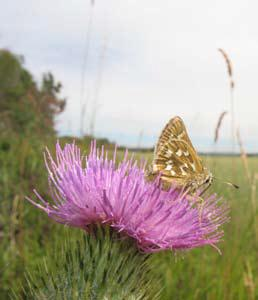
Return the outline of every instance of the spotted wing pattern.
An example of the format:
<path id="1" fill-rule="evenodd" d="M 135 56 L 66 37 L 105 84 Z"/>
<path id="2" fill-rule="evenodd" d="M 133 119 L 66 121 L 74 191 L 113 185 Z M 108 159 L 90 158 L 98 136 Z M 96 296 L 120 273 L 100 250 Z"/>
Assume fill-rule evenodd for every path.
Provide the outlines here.
<path id="1" fill-rule="evenodd" d="M 161 174 L 162 182 L 168 185 L 175 184 L 179 186 L 190 187 L 190 186 L 194 189 L 202 185 L 205 181 L 210 180 L 210 174 L 203 164 L 195 149 L 194 148 L 188 135 L 184 123 L 180 117 L 173 117 L 168 123 L 163 130 L 156 146 L 154 154 L 154 158 L 152 166 L 152 175 Z"/>

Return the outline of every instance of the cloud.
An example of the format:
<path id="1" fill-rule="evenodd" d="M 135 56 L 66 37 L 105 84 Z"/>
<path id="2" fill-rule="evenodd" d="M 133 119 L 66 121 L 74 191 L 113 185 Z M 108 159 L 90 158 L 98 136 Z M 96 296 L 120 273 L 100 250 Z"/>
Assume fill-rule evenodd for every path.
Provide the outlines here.
<path id="1" fill-rule="evenodd" d="M 69 99 L 66 112 L 58 118 L 57 127 L 61 134 L 72 133 L 79 133 L 79 124 L 83 57 L 85 53 L 85 40 L 91 17 L 90 49 L 86 67 L 85 88 L 84 96 L 88 95 L 88 110 L 85 126 L 89 128 L 89 123 L 96 98 L 99 107 L 96 119 L 96 132 L 100 135 L 106 135 L 124 144 L 134 145 L 138 143 L 139 133 L 143 131 L 143 143 L 150 145 L 154 143 L 160 131 L 169 118 L 175 115 L 181 115 L 185 120 L 191 136 L 199 149 L 209 149 L 213 137 L 213 133 L 219 114 L 225 110 L 230 110 L 230 102 L 226 66 L 217 48 L 222 47 L 229 53 L 233 63 L 236 84 L 235 97 L 236 124 L 240 126 L 242 134 L 249 150 L 258 151 L 255 141 L 258 135 L 257 104 L 258 91 L 256 85 L 258 71 L 256 67 L 258 46 L 257 29 L 258 22 L 255 14 L 258 4 L 239 1 L 224 1 L 206 2 L 199 0 L 193 2 L 185 1 L 120 1 L 116 0 L 104 1 L 95 1 L 95 5 L 92 9 L 89 1 L 78 0 L 71 2 L 59 1 L 23 1 L 22 5 L 18 0 L 5 2 L 5 9 L 0 12 L 0 16 L 3 24 L 0 43 L 25 56 L 27 65 L 39 79 L 43 71 L 51 70 L 64 86 L 63 95 Z M 221 136 L 225 141 L 221 148 L 230 148 L 230 116 L 228 115 L 223 124 Z"/>

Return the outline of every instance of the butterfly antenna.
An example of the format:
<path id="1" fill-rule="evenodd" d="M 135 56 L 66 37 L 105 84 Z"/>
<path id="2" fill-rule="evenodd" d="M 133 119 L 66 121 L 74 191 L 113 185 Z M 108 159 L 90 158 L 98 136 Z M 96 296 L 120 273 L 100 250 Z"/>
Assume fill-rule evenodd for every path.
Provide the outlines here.
<path id="1" fill-rule="evenodd" d="M 234 189 L 238 189 L 241 188 L 237 185 L 231 182 L 228 182 L 216 177 L 213 177 L 213 178 L 222 182 L 230 186 L 236 188 Z"/>

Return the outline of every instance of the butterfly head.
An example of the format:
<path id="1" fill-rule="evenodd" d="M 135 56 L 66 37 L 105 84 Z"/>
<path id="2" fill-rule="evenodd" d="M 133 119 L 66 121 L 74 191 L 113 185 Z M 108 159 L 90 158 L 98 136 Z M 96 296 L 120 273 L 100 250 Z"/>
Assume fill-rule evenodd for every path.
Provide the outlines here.
<path id="1" fill-rule="evenodd" d="M 194 192 L 199 189 L 206 190 L 212 184 L 213 180 L 213 176 L 211 172 L 206 168 L 204 167 L 203 173 L 197 174 L 196 173 L 195 177 L 188 181 L 188 184 L 187 189 L 188 187 L 191 192 Z"/>

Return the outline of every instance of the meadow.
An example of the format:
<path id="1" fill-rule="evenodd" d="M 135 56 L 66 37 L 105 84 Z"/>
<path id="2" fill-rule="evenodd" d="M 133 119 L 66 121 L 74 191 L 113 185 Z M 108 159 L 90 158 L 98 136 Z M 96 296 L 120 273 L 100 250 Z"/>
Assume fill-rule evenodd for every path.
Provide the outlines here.
<path id="1" fill-rule="evenodd" d="M 153 266 L 161 281 L 162 291 L 160 298 L 165 300 L 178 299 L 207 299 L 212 300 L 223 299 L 227 300 L 244 299 L 257 299 L 258 295 L 258 224 L 257 211 L 258 201 L 256 188 L 257 184 L 257 171 L 258 157 L 247 157 L 249 176 L 244 161 L 240 156 L 232 157 L 210 156 L 212 157 L 202 157 L 215 176 L 224 180 L 233 182 L 239 185 L 241 189 L 236 190 L 216 179 L 209 192 L 215 192 L 226 200 L 231 208 L 231 221 L 224 225 L 225 233 L 224 240 L 219 245 L 223 255 L 221 255 L 212 247 L 206 247 L 184 252 L 164 252 L 153 255 Z M 1 173 L 0 180 L 1 196 L 0 203 L 0 299 L 12 298 L 13 292 L 18 293 L 22 299 L 28 299 L 22 289 L 22 284 L 26 286 L 26 271 L 35 270 L 47 252 L 55 247 L 55 243 L 64 239 L 66 228 L 49 220 L 48 217 L 33 207 L 30 203 L 25 200 L 25 196 L 32 196 L 32 191 L 35 186 L 43 197 L 49 197 L 47 185 L 47 178 L 42 153 L 46 144 L 53 153 L 56 138 L 48 138 L 41 140 L 6 136 L 1 138 L 0 157 Z M 77 142 L 83 151 L 88 152 L 89 141 L 78 140 Z M 150 161 L 153 154 L 136 152 L 136 159 L 143 157 Z M 71 140 L 61 138 L 61 144 Z M 78 229 L 71 229 L 75 237 Z M 119 151 L 119 157 L 122 157 L 122 151 Z M 108 144 L 106 148 L 113 148 Z"/>
<path id="2" fill-rule="evenodd" d="M 258 151 L 253 148 L 256 92 L 255 85 L 255 69 L 256 53 L 253 46 L 256 39 L 255 10 L 249 3 L 220 3 L 204 5 L 195 1 L 192 7 L 187 3 L 171 1 L 147 3 L 136 1 L 105 2 L 91 0 L 62 3 L 42 1 L 40 5 L 27 1 L 21 6 L 4 5 L 0 41 L 2 45 L 0 49 L 0 300 L 231 300 L 258 300 Z M 216 179 L 203 197 L 214 194 L 230 207 L 230 219 L 223 225 L 224 235 L 219 244 L 196 248 L 196 244 L 207 241 L 210 232 L 217 232 L 221 211 L 207 201 L 206 219 L 201 223 L 199 203 L 178 199 L 176 193 L 163 195 L 157 186 L 146 184 L 143 171 L 139 181 L 132 166 L 116 173 L 112 164 L 103 166 L 96 157 L 88 164 L 87 175 L 77 162 L 68 162 L 68 168 L 59 169 L 61 186 L 56 195 L 66 199 L 66 205 L 56 215 L 65 225 L 58 224 L 29 202 L 28 198 L 36 200 L 34 189 L 45 199 L 48 214 L 52 196 L 43 154 L 46 146 L 54 157 L 57 138 L 62 146 L 75 142 L 85 156 L 89 151 L 91 141 L 95 138 L 99 147 L 104 145 L 111 159 L 115 145 L 106 138 L 113 136 L 125 143 L 134 143 L 139 148 L 128 150 L 138 162 L 144 158 L 150 165 L 154 152 L 140 147 L 153 136 L 155 127 L 167 113 L 178 113 L 186 122 L 187 127 L 200 119 L 200 131 L 194 133 L 201 147 L 215 150 L 211 155 L 202 154 L 202 159 Z M 186 144 L 186 153 L 179 146 L 175 152 L 175 161 L 168 160 L 166 170 L 176 175 L 175 162 L 191 155 L 188 141 L 182 141 L 183 131 L 175 135 L 162 135 L 171 142 Z M 147 254 L 140 250 L 148 251 L 167 248 L 189 248 L 193 246 L 192 250 L 175 250 Z M 247 155 L 240 134 L 242 127 L 247 142 L 246 149 L 256 151 L 256 155 Z M 229 50 L 236 63 L 236 75 L 230 56 L 223 48 L 215 49 L 219 42 Z M 123 159 L 125 147 L 117 148 L 117 164 Z M 214 136 L 209 136 L 212 123 L 217 119 Z M 189 173 L 190 165 L 179 165 L 183 176 L 185 167 Z M 233 154 L 223 155 L 216 152 L 225 149 Z M 190 164 L 193 172 L 199 169 L 197 165 Z M 170 195 L 168 206 L 162 198 Z M 108 137 L 99 140 L 97 132 Z M 67 226 L 76 225 L 91 232 Z M 108 178 L 102 185 L 103 173 Z M 165 157 L 173 154 L 168 148 Z M 61 138 L 61 134 L 76 135 Z M 89 218 L 93 224 L 84 224 Z M 51 70 L 39 75 L 46 68 Z M 54 73 L 62 79 L 62 84 Z M 235 188 L 230 182 L 240 187 Z"/>

